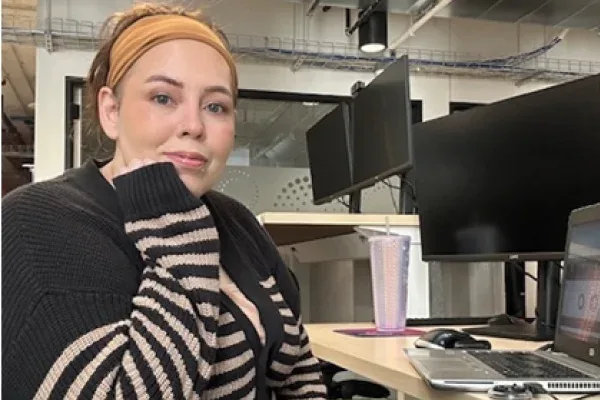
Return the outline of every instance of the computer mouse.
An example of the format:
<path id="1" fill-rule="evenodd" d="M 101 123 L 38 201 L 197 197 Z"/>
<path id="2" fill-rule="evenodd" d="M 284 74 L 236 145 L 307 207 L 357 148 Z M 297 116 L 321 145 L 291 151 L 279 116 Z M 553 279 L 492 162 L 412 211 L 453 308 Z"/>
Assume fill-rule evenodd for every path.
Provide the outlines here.
<path id="1" fill-rule="evenodd" d="M 522 325 L 529 324 L 526 320 L 506 314 L 503 314 L 493 317 L 488 320 L 488 325 Z"/>
<path id="2" fill-rule="evenodd" d="M 472 337 L 468 333 L 448 328 L 438 328 L 427 332 L 418 338 L 414 343 L 415 347 L 420 348 L 443 349 L 491 349 L 491 345 L 489 341 L 483 340 L 477 340 Z"/>

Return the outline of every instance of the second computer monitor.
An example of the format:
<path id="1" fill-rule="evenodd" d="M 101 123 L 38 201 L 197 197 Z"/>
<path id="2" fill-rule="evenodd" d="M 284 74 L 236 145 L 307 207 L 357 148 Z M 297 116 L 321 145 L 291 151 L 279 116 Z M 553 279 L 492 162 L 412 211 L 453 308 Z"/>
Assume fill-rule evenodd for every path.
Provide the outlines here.
<path id="1" fill-rule="evenodd" d="M 306 139 L 314 204 L 319 205 L 327 203 L 347 193 L 352 184 L 350 156 L 350 148 L 349 113 L 348 104 L 341 103 L 332 110 L 306 132 Z"/>
<path id="2" fill-rule="evenodd" d="M 364 88 L 359 91 L 353 103 L 352 115 L 353 123 L 353 170 L 355 187 L 360 188 L 371 186 L 380 180 L 396 174 L 407 172 L 412 166 L 412 128 L 409 76 L 409 59 L 403 56 L 388 67 Z"/>

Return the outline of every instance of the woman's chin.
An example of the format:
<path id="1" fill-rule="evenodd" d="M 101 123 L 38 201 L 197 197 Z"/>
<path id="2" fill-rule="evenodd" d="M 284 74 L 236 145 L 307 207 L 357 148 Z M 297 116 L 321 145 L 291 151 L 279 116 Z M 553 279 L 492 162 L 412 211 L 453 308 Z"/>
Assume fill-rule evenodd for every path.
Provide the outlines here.
<path id="1" fill-rule="evenodd" d="M 192 175 L 188 173 L 181 173 L 181 170 L 179 174 L 181 180 L 186 186 L 191 193 L 196 196 L 199 197 L 211 189 L 206 185 L 206 181 L 201 177 Z"/>

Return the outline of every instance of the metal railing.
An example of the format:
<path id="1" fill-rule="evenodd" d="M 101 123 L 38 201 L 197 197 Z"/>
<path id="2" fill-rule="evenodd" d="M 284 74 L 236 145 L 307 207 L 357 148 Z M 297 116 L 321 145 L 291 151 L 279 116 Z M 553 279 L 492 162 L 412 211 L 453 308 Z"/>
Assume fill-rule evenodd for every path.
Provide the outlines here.
<path id="1" fill-rule="evenodd" d="M 7 157 L 20 158 L 34 158 L 34 145 L 2 145 L 2 155 Z"/>
<path id="2" fill-rule="evenodd" d="M 312 68 L 349 71 L 374 72 L 392 62 L 400 55 L 407 54 L 410 60 L 412 73 L 443 75 L 450 75 L 504 78 L 518 81 L 526 79 L 561 81 L 577 78 L 592 74 L 600 73 L 600 62 L 566 59 L 550 58 L 543 56 L 509 56 L 502 58 L 462 52 L 409 48 L 398 49 L 394 58 L 388 55 L 376 56 L 365 56 L 352 44 L 242 34 L 228 33 L 227 36 L 238 62 L 244 63 L 285 65 L 295 70 L 301 68 Z M 97 49 L 101 41 L 99 37 L 100 24 L 94 22 L 54 18 L 49 21 L 26 20 L 9 15 L 3 16 L 2 23 L 2 43 L 12 43 L 46 48 L 50 51 L 72 50 L 83 51 L 93 51 Z"/>

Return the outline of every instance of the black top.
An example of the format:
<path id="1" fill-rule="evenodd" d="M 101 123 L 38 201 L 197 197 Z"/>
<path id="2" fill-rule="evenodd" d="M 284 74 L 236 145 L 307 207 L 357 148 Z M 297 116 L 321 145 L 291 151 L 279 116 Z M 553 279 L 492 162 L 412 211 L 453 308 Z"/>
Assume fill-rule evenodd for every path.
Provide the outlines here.
<path id="1" fill-rule="evenodd" d="M 301 321 L 298 289 L 269 236 L 246 207 L 224 195 L 213 191 L 200 198 L 192 196 L 169 163 L 156 164 L 115 179 L 115 189 L 100 174 L 98 162 L 88 162 L 81 168 L 70 170 L 58 178 L 21 187 L 3 198 L 2 351 L 3 374 L 2 397 L 7 399 L 122 398 L 128 399 L 239 398 L 326 398 L 317 361 L 313 356 Z M 257 307 L 266 333 L 266 342 L 263 346 L 254 327 L 233 301 L 219 289 L 219 264 L 248 299 Z"/>

